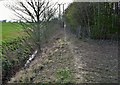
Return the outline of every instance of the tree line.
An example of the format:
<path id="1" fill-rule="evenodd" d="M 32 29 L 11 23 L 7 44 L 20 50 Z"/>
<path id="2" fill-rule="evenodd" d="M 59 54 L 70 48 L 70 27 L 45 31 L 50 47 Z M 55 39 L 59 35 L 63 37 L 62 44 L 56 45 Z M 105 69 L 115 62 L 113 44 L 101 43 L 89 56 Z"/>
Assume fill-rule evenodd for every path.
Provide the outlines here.
<path id="1" fill-rule="evenodd" d="M 76 37 L 82 38 L 89 37 L 87 38 L 100 39 L 118 39 L 118 35 L 120 24 L 119 26 L 120 20 L 120 15 L 119 17 L 120 11 L 119 5 L 116 1 L 116 3 L 112 2 L 98 2 L 100 3 L 96 2 L 75 2 L 71 3 L 65 11 L 65 16 L 64 14 L 66 22 L 72 32 L 78 36 Z"/>

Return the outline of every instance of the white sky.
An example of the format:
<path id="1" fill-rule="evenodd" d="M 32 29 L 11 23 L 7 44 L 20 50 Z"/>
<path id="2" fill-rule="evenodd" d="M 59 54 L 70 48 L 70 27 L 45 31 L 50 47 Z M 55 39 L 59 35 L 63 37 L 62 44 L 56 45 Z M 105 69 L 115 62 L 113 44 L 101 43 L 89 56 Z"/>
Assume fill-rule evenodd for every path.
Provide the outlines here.
<path id="1" fill-rule="evenodd" d="M 5 5 L 7 2 L 7 0 L 0 0 L 0 22 L 1 20 L 5 20 L 9 21 L 17 18 L 16 17 L 13 13 L 15 13 L 9 9 L 5 7 Z M 72 2 L 74 0 L 51 0 L 54 2 L 62 3 L 66 3 L 65 8 L 66 8 L 68 4 Z M 13 0 L 10 1 L 12 2 Z"/>

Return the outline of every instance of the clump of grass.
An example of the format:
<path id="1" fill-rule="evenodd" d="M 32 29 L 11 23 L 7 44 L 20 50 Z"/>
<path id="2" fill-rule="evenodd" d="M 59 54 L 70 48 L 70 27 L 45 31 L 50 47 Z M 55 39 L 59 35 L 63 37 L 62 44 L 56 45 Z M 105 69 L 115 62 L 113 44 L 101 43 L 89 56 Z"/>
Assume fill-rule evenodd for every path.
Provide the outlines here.
<path id="1" fill-rule="evenodd" d="M 59 69 L 57 72 L 57 82 L 60 83 L 70 83 L 70 82 L 72 79 L 72 75 L 70 69 L 66 68 L 64 69 Z"/>

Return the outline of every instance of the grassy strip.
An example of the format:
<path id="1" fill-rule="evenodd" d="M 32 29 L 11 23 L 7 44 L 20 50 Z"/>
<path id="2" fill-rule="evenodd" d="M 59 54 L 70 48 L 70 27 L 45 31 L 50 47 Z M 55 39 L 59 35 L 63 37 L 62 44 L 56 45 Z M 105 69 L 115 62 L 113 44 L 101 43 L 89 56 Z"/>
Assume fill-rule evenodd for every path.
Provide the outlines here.
<path id="1" fill-rule="evenodd" d="M 22 26 L 18 23 L 14 23 L 6 22 L 8 23 L 3 22 L 5 23 L 0 23 L 2 24 L 2 28 L 0 28 L 0 38 L 1 36 L 0 41 L 6 41 L 17 38 L 18 37 L 26 33 L 23 32 L 23 30 Z"/>
<path id="2" fill-rule="evenodd" d="M 2 61 L 2 79 L 3 83 L 4 83 L 9 80 L 11 76 L 15 75 L 16 71 L 18 71 L 23 65 L 24 67 L 24 65 L 26 61 L 29 57 L 30 53 L 31 55 L 32 48 L 28 46 L 27 45 L 23 40 L 23 38 L 21 38 L 17 38 L 15 39 L 7 42 L 3 42 L 2 47 L 2 59 L 1 57 Z M 25 39 L 27 40 L 27 37 L 24 38 Z"/>

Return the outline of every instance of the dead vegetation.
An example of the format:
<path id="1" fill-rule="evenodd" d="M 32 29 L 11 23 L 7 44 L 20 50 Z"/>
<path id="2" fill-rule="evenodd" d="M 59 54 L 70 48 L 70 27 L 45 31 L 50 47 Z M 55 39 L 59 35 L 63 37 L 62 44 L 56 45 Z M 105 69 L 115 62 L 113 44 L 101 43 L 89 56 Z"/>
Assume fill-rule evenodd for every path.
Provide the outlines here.
<path id="1" fill-rule="evenodd" d="M 71 34 L 67 34 L 67 41 L 64 40 L 64 32 L 62 31 L 58 31 L 60 32 L 56 34 L 42 49 L 42 53 L 37 56 L 31 63 L 29 67 L 20 71 L 16 73 L 15 77 L 11 78 L 12 79 L 8 82 L 11 83 L 15 82 L 30 83 L 54 83 L 78 83 L 97 83 L 95 82 L 102 83 L 108 83 L 108 82 L 112 83 L 116 83 L 118 82 L 117 67 L 118 63 L 117 56 L 117 43 L 111 43 L 110 45 L 108 41 L 87 40 L 79 40 L 72 35 Z"/>

